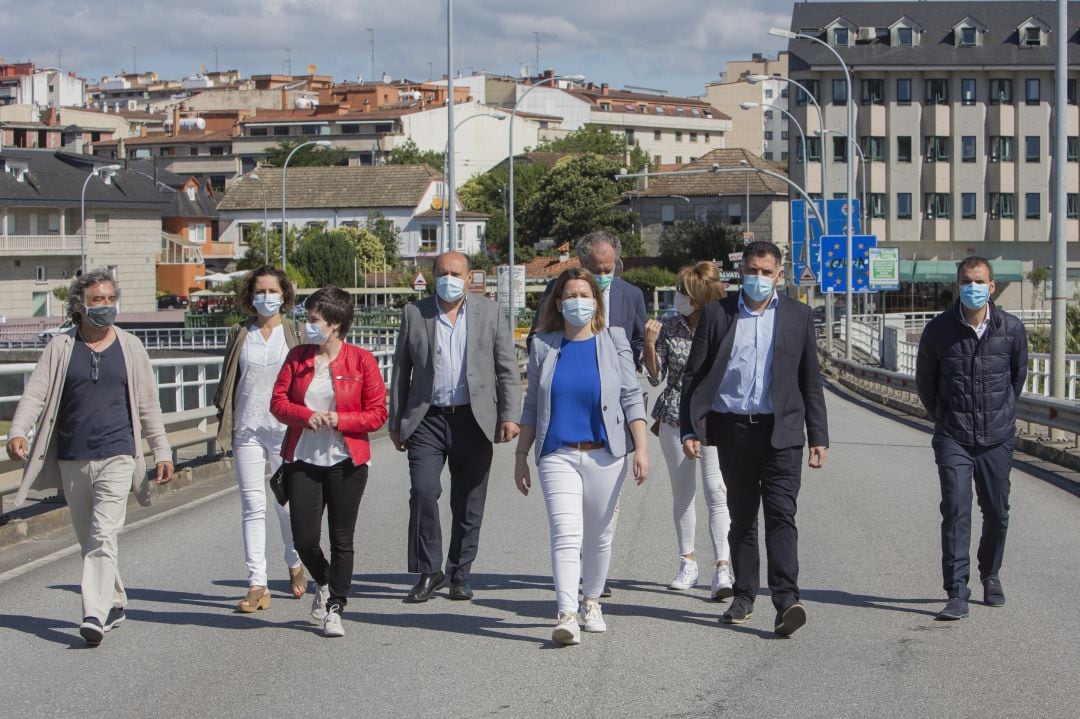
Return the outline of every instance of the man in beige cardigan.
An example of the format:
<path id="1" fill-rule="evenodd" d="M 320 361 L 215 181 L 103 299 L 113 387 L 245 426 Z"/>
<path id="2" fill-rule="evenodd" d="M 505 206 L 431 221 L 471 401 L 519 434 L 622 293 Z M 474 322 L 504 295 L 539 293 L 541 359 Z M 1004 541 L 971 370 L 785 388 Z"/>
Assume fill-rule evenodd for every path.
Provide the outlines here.
<path id="1" fill-rule="evenodd" d="M 163 484 L 173 479 L 171 451 L 163 424 L 154 375 L 146 350 L 138 339 L 114 325 L 120 288 L 107 270 L 92 270 L 72 281 L 67 308 L 75 328 L 54 337 L 46 346 L 26 386 L 11 423 L 7 451 L 10 458 L 25 462 L 23 478 L 14 502 L 21 505 L 29 491 L 54 489 L 62 485 L 83 557 L 81 634 L 89 646 L 100 645 L 105 633 L 123 621 L 127 596 L 118 570 L 117 538 L 125 520 L 129 493 L 133 490 L 140 505 L 150 505 L 150 496 L 143 450 L 143 438 L 150 444 L 156 464 L 156 483 Z M 32 445 L 26 440 L 37 426 Z"/>

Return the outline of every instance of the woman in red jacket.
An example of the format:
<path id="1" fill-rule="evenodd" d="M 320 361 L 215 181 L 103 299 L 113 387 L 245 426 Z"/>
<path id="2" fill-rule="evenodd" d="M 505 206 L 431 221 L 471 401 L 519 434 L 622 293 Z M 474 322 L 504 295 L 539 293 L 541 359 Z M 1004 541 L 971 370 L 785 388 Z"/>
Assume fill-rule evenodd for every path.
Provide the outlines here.
<path id="1" fill-rule="evenodd" d="M 368 433 L 377 430 L 387 420 L 386 391 L 375 357 L 368 351 L 344 342 L 354 315 L 354 303 L 349 293 L 330 285 L 314 292 L 305 303 L 308 319 L 303 331 L 307 343 L 291 349 L 275 383 L 271 404 L 271 413 L 288 428 L 280 455 L 286 463 L 285 479 L 291 511 L 291 523 L 295 548 L 317 586 L 310 616 L 322 625 L 324 636 L 339 637 L 345 635 L 340 616 L 347 602 L 353 569 L 353 538 L 359 506 L 367 481 L 370 456 Z M 320 547 L 323 507 L 327 509 L 331 557 L 328 563 Z"/>

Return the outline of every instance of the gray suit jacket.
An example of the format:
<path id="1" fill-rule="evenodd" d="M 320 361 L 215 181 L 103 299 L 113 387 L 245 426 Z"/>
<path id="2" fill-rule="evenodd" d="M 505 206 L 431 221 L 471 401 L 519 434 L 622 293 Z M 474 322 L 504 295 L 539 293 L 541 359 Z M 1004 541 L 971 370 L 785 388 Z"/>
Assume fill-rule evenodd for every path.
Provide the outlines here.
<path id="1" fill-rule="evenodd" d="M 828 446 L 829 442 L 825 401 L 817 354 L 816 337 L 811 310 L 808 306 L 780 294 L 773 330 L 772 400 L 775 419 L 770 444 L 777 449 L 804 446 L 808 435 L 810 446 Z M 738 294 L 734 293 L 724 299 L 710 303 L 703 308 L 684 370 L 680 415 L 682 436 L 693 434 L 707 444 L 706 419 L 731 357 L 738 317 Z"/>
<path id="2" fill-rule="evenodd" d="M 501 421 L 515 421 L 521 398 L 520 373 L 508 321 L 499 311 L 498 305 L 482 295 L 470 294 L 465 303 L 467 322 L 466 375 L 473 415 L 486 436 L 495 442 Z M 433 350 L 436 344 L 437 298 L 433 296 L 411 303 L 404 308 L 395 350 L 391 382 L 388 430 L 399 432 L 402 441 L 406 440 L 420 424 L 431 405 L 434 377 Z"/>
<path id="3" fill-rule="evenodd" d="M 601 405 L 609 452 L 616 457 L 623 457 L 634 447 L 628 424 L 637 419 L 647 421 L 643 397 L 634 366 L 632 350 L 623 330 L 617 327 L 611 327 L 597 335 L 597 358 L 601 383 Z M 563 332 L 537 333 L 531 345 L 528 364 L 528 383 L 520 424 L 536 427 L 534 458 L 538 463 L 550 421 L 551 409 L 550 398 L 551 384 L 564 336 Z"/>

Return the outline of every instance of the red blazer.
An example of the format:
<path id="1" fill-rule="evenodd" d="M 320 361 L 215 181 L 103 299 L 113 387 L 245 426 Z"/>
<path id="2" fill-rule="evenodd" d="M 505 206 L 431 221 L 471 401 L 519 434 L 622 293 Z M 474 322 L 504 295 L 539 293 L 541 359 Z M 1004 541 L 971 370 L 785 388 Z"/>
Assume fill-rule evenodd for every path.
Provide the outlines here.
<path id="1" fill-rule="evenodd" d="M 338 430 L 343 436 L 350 455 L 357 466 L 370 461 L 368 433 L 378 429 L 387 421 L 386 389 L 376 360 L 371 352 L 344 342 L 337 358 L 331 362 L 330 367 L 338 417 Z M 313 377 L 315 358 L 320 349 L 316 345 L 304 344 L 290 350 L 274 385 L 270 408 L 273 415 L 288 428 L 280 454 L 287 463 L 293 461 L 295 448 L 302 433 L 314 412 L 305 406 L 304 399 Z"/>

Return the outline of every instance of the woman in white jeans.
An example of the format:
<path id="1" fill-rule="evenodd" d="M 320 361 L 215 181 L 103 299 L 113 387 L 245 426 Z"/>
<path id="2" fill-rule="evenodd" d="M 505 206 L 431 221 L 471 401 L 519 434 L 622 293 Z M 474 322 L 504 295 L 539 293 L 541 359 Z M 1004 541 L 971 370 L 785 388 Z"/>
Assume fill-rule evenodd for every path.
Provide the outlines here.
<path id="1" fill-rule="evenodd" d="M 514 475 L 519 490 L 527 496 L 531 485 L 527 456 L 535 442 L 534 455 L 549 518 L 553 575 L 558 605 L 558 619 L 551 639 L 562 645 L 579 644 L 578 583 L 581 578 L 586 632 L 604 632 L 606 627 L 599 601 L 609 569 L 616 502 L 628 469 L 627 453 L 634 450 L 633 477 L 639 485 L 648 475 L 646 415 L 631 348 L 623 330 L 604 327 L 603 296 L 593 275 L 584 268 L 572 268 L 563 272 L 556 280 L 541 313 L 529 354 L 528 385 L 521 419 Z"/>
<path id="2" fill-rule="evenodd" d="M 679 416 L 683 372 L 701 310 L 707 303 L 724 298 L 726 294 L 716 266 L 711 262 L 703 261 L 679 270 L 675 304 L 679 314 L 662 322 L 650 320 L 646 323 L 643 361 L 651 384 L 656 387 L 666 378 L 666 385 L 654 405 L 652 416 L 656 421 L 653 430 L 658 432 L 672 487 L 674 521 L 681 560 L 677 574 L 668 586 L 675 590 L 687 590 L 697 585 L 699 574 L 695 553 L 696 515 L 695 511 L 696 475 L 700 466 L 705 499 L 709 512 L 709 527 L 715 558 L 710 597 L 716 602 L 731 597 L 733 580 L 728 541 L 730 518 L 727 506 L 726 489 L 720 470 L 716 448 L 703 446 L 701 460 L 687 459 L 682 450 Z"/>
<path id="3" fill-rule="evenodd" d="M 218 444 L 224 449 L 232 448 L 240 492 L 244 548 L 248 574 L 249 591 L 237 605 L 237 611 L 248 613 L 269 607 L 270 595 L 267 585 L 266 536 L 266 510 L 268 502 L 274 506 L 284 545 L 284 561 L 288 565 L 292 595 L 298 598 L 306 593 L 307 583 L 300 557 L 294 547 L 288 508 L 277 503 L 267 491 L 266 472 L 267 459 L 272 473 L 281 465 L 280 449 L 287 429 L 270 414 L 270 401 L 274 383 L 290 348 L 300 343 L 298 326 L 282 313 L 291 311 L 295 298 L 293 287 L 281 269 L 263 265 L 244 277 L 238 295 L 240 308 L 254 318 L 231 328 L 222 375 L 215 401 L 219 411 Z"/>

